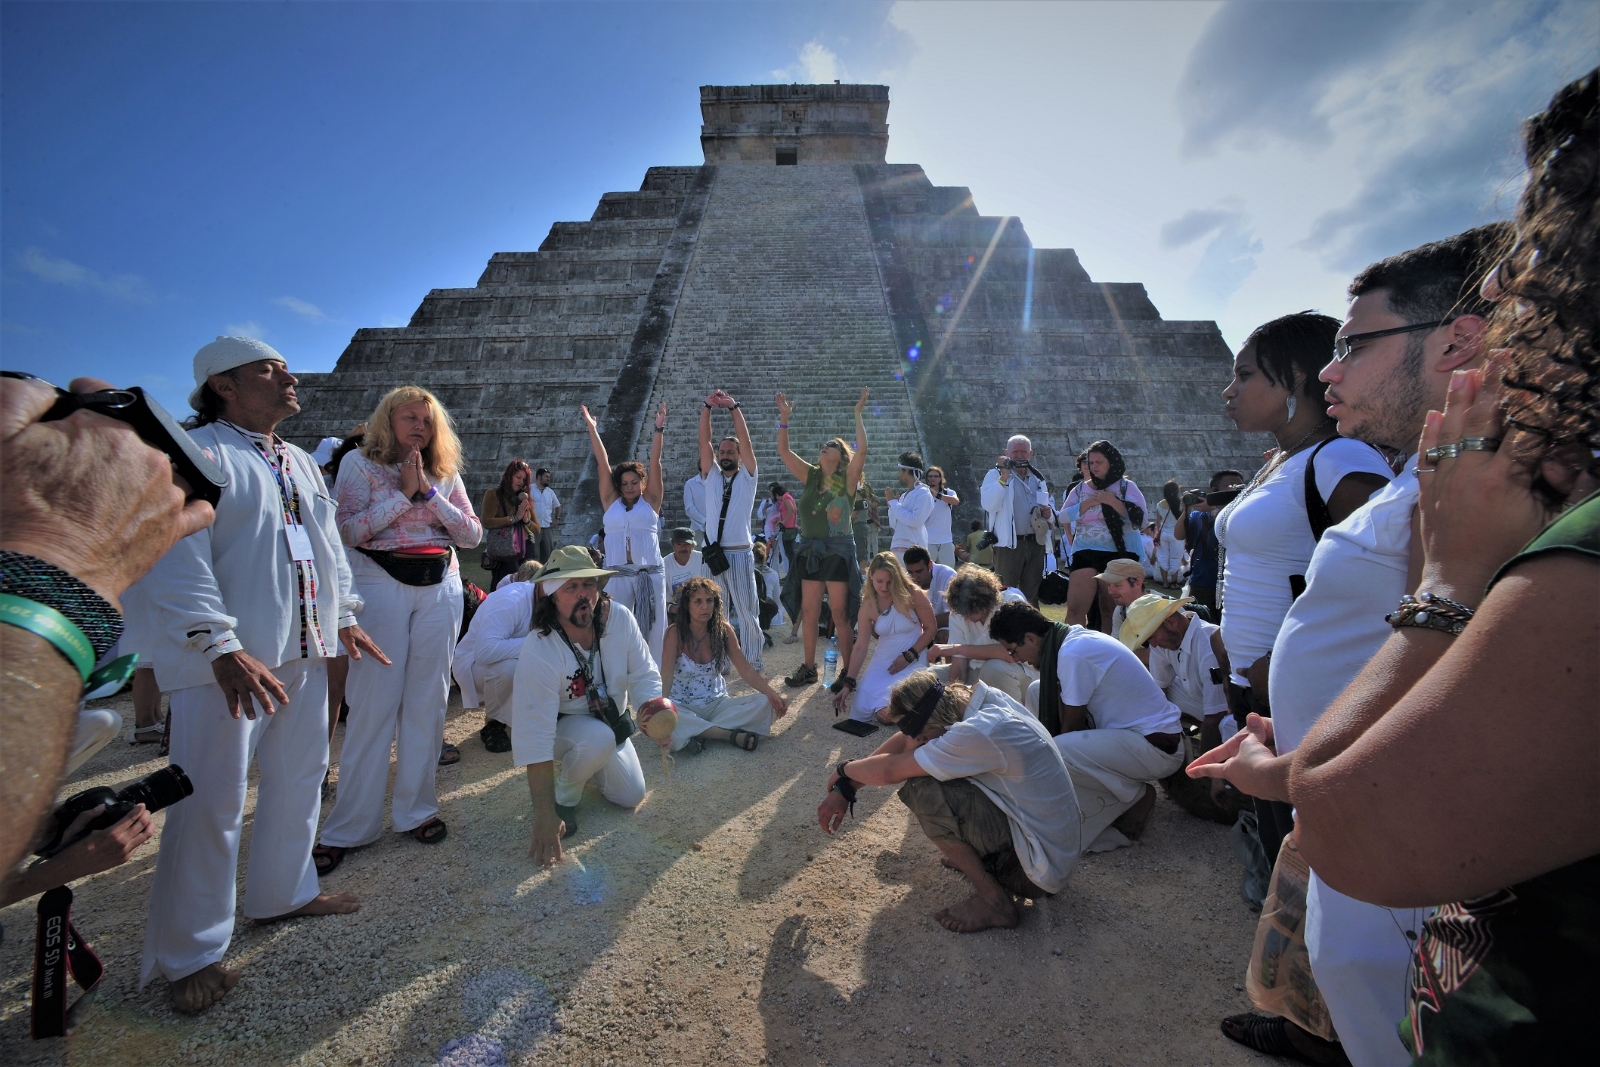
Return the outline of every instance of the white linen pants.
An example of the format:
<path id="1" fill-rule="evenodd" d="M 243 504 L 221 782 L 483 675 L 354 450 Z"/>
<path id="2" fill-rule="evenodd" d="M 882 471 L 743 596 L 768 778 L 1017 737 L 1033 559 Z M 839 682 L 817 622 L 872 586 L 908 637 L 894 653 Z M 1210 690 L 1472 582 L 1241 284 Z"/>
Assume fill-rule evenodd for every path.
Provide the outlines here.
<path id="1" fill-rule="evenodd" d="M 672 733 L 671 747 L 674 752 L 679 751 L 693 738 L 712 728 L 745 730 L 763 737 L 769 736 L 773 715 L 771 705 L 764 693 L 757 693 L 738 697 L 724 695 L 705 705 L 693 705 L 677 702 L 678 722 Z"/>
<path id="2" fill-rule="evenodd" d="M 347 685 L 348 719 L 340 757 L 337 799 L 320 835 L 322 844 L 346 849 L 376 842 L 383 830 L 383 803 L 388 783 L 391 747 L 397 762 L 391 812 L 394 831 L 403 833 L 422 825 L 438 814 L 436 774 L 442 744 L 453 654 L 462 614 L 462 586 L 458 571 L 450 571 L 438 586 L 409 586 L 395 580 L 360 552 L 349 554 L 355 586 L 365 602 L 361 617 L 362 628 L 393 662 L 386 666 L 370 656 L 351 660 Z"/>
<path id="3" fill-rule="evenodd" d="M 659 570 L 653 574 L 629 575 L 617 575 L 605 580 L 605 590 L 615 600 L 621 603 L 632 611 L 659 670 L 667 621 L 666 607 L 668 603 L 664 573 Z M 656 601 L 658 606 L 654 624 L 646 631 L 646 619 L 643 613 L 635 608 L 635 583 L 648 582 L 654 586 Z M 641 595 L 646 591 L 638 590 Z"/>
<path id="4" fill-rule="evenodd" d="M 980 682 L 1013 698 L 1019 703 L 1024 703 L 1029 687 L 1037 678 L 1021 664 L 994 658 L 968 661 L 967 684 L 971 685 Z M 940 663 L 929 668 L 942 684 L 950 682 L 951 663 Z"/>
<path id="5" fill-rule="evenodd" d="M 1407 930 L 1420 935 L 1421 925 L 1433 908 L 1390 909 L 1352 899 L 1327 885 L 1312 870 L 1307 896 L 1305 939 L 1317 988 L 1321 991 L 1346 1054 L 1355 1067 L 1384 1067 L 1409 1064 L 1412 1058 L 1399 1039 L 1397 1026 L 1410 1007 L 1409 971 L 1416 945 L 1405 936 Z"/>
<path id="6" fill-rule="evenodd" d="M 631 809 L 643 802 L 648 789 L 639 759 L 631 741 L 617 745 L 613 731 L 604 722 L 587 714 L 559 715 L 553 749 L 556 772 L 554 790 L 556 803 L 565 807 L 576 807 L 581 799 L 586 783 L 592 778 L 596 779 L 603 796 L 618 806 Z"/>
<path id="7" fill-rule="evenodd" d="M 1138 800 L 1146 784 L 1171 775 L 1183 764 L 1183 748 L 1171 754 L 1159 750 L 1136 731 L 1121 729 L 1090 729 L 1058 735 L 1054 740 L 1068 768 L 1078 800 L 1082 821 L 1081 839 L 1084 853 L 1102 852 L 1130 845 L 1130 840 L 1109 825 Z"/>
<path id="8" fill-rule="evenodd" d="M 721 590 L 727 619 L 739 636 L 742 653 L 757 671 L 763 670 L 764 634 L 760 622 L 760 610 L 752 550 L 747 547 L 725 549 L 730 568 L 715 578 Z"/>
<path id="9" fill-rule="evenodd" d="M 953 542 L 944 542 L 942 543 L 931 544 L 927 546 L 932 562 L 945 565 L 953 568 L 957 566 Z"/>
<path id="10" fill-rule="evenodd" d="M 517 659 L 513 658 L 486 665 L 473 663 L 473 679 L 482 701 L 486 721 L 497 721 L 509 727 L 512 721 L 511 706 L 514 679 L 518 663 Z"/>
<path id="11" fill-rule="evenodd" d="M 321 801 L 320 785 L 328 764 L 326 659 L 295 661 L 273 670 L 290 699 L 271 716 L 258 711 L 255 719 L 231 718 L 220 686 L 213 684 L 174 690 L 170 697 L 170 763 L 184 770 L 196 791 L 166 810 L 148 910 L 140 983 L 141 987 L 157 973 L 174 982 L 223 959 L 231 940 L 236 910 L 237 872 L 250 762 L 255 759 L 260 775 L 251 835 L 243 913 L 251 919 L 271 918 L 292 912 L 310 902 L 320 892 L 311 853 Z"/>

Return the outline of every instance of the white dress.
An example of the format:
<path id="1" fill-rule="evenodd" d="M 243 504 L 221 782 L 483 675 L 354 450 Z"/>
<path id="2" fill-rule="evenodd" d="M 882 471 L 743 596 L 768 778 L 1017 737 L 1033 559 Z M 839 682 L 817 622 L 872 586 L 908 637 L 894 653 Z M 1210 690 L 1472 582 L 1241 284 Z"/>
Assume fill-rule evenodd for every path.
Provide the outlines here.
<path id="1" fill-rule="evenodd" d="M 741 729 L 762 736 L 769 736 L 773 713 L 767 697 L 760 692 L 735 698 L 729 695 L 724 676 L 714 663 L 700 664 L 679 652 L 670 693 L 678 711 L 678 722 L 672 734 L 671 744 L 674 751 L 680 750 L 693 738 L 714 727 L 730 730 Z"/>
<path id="2" fill-rule="evenodd" d="M 652 656 L 659 668 L 666 625 L 666 583 L 660 546 L 659 515 L 641 495 L 630 510 L 618 497 L 604 513 L 605 550 L 604 566 L 620 572 L 606 583 L 606 592 L 632 611 L 646 640 Z"/>
<path id="3" fill-rule="evenodd" d="M 922 625 L 913 614 L 909 615 L 892 606 L 887 613 L 879 615 L 873 625 L 876 641 L 869 660 L 858 680 L 851 718 L 861 721 L 874 721 L 874 712 L 888 706 L 892 687 L 909 677 L 914 671 L 927 668 L 926 652 L 920 653 L 912 664 L 905 665 L 903 653 L 915 644 L 922 631 Z M 896 666 L 901 668 L 891 675 L 890 668 Z M 866 640 L 864 633 L 857 639 Z"/>

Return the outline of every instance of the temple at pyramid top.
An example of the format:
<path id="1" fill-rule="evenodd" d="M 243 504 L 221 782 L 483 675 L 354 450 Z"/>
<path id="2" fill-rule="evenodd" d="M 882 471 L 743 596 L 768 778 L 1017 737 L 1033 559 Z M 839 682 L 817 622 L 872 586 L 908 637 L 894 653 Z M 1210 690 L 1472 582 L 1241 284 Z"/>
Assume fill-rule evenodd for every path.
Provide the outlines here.
<path id="1" fill-rule="evenodd" d="M 702 143 L 706 164 L 741 163 L 800 165 L 819 163 L 884 163 L 888 139 L 889 89 L 885 85 L 839 84 L 828 85 L 794 84 L 788 85 L 701 86 Z"/>

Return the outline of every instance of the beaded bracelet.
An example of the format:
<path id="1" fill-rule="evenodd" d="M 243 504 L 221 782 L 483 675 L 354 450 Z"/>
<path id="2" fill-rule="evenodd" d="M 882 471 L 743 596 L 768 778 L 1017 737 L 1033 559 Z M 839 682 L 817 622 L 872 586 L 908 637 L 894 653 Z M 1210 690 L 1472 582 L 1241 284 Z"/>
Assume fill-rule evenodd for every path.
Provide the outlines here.
<path id="1" fill-rule="evenodd" d="M 0 551 L 0 592 L 49 608 L 63 616 L 86 638 L 92 650 L 91 662 L 106 653 L 121 635 L 123 627 L 122 615 L 109 602 L 72 574 L 42 559 L 16 551 Z"/>
<path id="2" fill-rule="evenodd" d="M 1393 628 L 1412 627 L 1428 628 L 1453 636 L 1459 635 L 1475 614 L 1474 610 L 1454 600 L 1424 591 L 1419 597 L 1408 594 L 1402 597 L 1396 610 L 1384 617 Z"/>

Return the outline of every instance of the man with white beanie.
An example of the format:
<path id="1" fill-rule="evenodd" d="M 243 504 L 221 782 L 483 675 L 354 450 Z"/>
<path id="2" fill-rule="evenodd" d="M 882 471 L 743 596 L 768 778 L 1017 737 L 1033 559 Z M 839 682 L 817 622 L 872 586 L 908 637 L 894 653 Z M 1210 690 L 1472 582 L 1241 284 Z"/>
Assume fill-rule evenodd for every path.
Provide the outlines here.
<path id="1" fill-rule="evenodd" d="M 260 772 L 243 912 L 257 921 L 307 914 L 351 913 L 359 907 L 352 894 L 320 894 L 311 855 L 328 757 L 326 666 L 341 639 L 349 654 L 387 660 L 356 623 L 357 599 L 326 485 L 313 458 L 274 435 L 278 422 L 299 412 L 295 383 L 281 354 L 259 340 L 221 336 L 195 354 L 190 434 L 229 478 L 211 527 L 182 539 L 158 562 L 145 581 L 150 649 L 160 686 L 171 693 L 171 761 L 185 770 L 196 789 L 192 802 L 173 806 L 166 816 L 151 894 L 140 984 L 159 973 L 171 982 L 174 1007 L 194 1013 L 221 999 L 240 977 L 221 966 L 233 932 L 238 858 L 250 761 L 255 757 Z"/>

